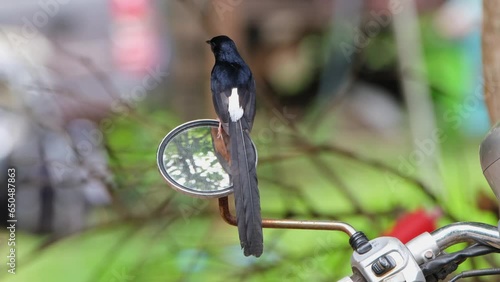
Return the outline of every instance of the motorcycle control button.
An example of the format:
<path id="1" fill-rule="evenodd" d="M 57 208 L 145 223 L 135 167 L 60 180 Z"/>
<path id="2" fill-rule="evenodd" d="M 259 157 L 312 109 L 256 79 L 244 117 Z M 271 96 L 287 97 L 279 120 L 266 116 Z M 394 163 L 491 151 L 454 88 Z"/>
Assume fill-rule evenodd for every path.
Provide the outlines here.
<path id="1" fill-rule="evenodd" d="M 394 259 L 389 255 L 383 255 L 374 261 L 371 268 L 375 275 L 380 276 L 386 273 L 392 269 L 396 266 L 396 263 Z"/>

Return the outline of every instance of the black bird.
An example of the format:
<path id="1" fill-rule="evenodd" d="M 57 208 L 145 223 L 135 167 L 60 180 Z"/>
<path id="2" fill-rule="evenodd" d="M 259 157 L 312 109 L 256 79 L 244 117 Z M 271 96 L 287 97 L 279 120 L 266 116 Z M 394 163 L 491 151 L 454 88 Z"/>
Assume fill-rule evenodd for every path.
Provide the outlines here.
<path id="1" fill-rule="evenodd" d="M 231 176 L 233 184 L 237 223 L 240 241 L 245 256 L 252 255 L 258 257 L 263 253 L 263 243 L 262 224 L 260 206 L 260 199 L 256 171 L 256 156 L 249 134 L 252 128 L 256 110 L 255 101 L 255 83 L 250 69 L 238 53 L 235 43 L 229 37 L 221 35 L 207 41 L 215 57 L 215 64 L 211 73 L 211 88 L 214 106 L 222 127 L 229 136 L 230 142 L 229 146 L 231 165 Z M 219 126 L 219 138 L 222 138 L 221 130 Z"/>

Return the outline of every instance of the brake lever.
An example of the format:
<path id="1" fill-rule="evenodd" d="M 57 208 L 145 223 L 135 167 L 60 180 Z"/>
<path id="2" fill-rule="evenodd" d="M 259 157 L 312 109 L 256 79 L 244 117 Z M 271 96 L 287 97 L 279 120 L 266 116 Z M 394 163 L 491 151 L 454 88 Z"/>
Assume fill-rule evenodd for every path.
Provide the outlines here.
<path id="1" fill-rule="evenodd" d="M 500 250 L 493 247 L 479 244 L 474 244 L 462 250 L 453 253 L 443 254 L 437 257 L 432 260 L 428 261 L 421 265 L 422 272 L 425 274 L 426 280 L 432 282 L 444 279 L 450 274 L 457 269 L 459 265 L 467 259 L 467 258 L 474 257 L 496 252 L 500 252 Z"/>

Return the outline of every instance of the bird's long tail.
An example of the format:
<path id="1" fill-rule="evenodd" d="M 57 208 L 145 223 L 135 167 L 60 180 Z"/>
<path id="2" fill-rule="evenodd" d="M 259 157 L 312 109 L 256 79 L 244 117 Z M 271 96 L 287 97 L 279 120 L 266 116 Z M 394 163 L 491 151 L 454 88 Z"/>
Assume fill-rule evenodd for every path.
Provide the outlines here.
<path id="1" fill-rule="evenodd" d="M 253 149 L 247 126 L 242 126 L 242 121 L 241 119 L 236 122 L 229 122 L 229 128 L 231 159 L 231 172 L 234 190 L 236 213 L 238 229 L 241 246 L 244 251 L 244 255 L 248 256 L 252 255 L 258 257 L 263 253 L 263 243 L 262 224 L 260 206 L 260 198 L 259 194 L 256 170 L 256 154 Z"/>

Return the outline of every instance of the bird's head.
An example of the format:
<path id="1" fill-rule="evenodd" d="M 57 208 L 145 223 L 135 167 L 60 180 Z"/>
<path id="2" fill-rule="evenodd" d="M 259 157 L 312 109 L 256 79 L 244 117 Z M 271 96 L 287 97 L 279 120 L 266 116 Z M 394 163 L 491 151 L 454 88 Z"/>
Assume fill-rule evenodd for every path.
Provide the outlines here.
<path id="1" fill-rule="evenodd" d="M 206 43 L 210 45 L 212 51 L 217 59 L 222 58 L 228 58 L 234 55 L 239 58 L 239 56 L 235 43 L 229 37 L 224 35 L 220 35 L 220 36 L 213 37 L 212 39 L 206 41 Z"/>

